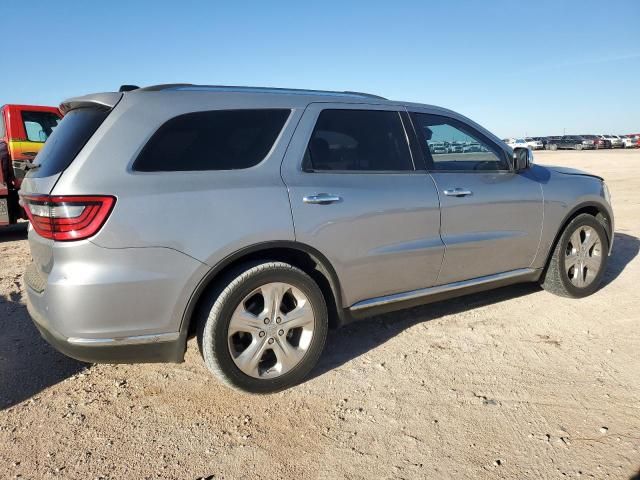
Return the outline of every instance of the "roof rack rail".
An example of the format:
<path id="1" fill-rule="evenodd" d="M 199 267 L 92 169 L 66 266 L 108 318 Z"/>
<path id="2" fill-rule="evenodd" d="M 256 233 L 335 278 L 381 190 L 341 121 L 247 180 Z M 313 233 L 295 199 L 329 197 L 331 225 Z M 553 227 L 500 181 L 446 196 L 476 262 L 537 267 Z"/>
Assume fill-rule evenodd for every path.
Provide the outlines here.
<path id="1" fill-rule="evenodd" d="M 170 84 L 161 84 L 145 87 L 138 89 L 141 91 L 160 91 L 178 87 L 182 87 L 193 86 L 195 85 L 188 83 L 172 83 Z"/>
<path id="2" fill-rule="evenodd" d="M 387 98 L 378 95 L 367 93 L 356 91 L 344 91 L 340 93 L 357 95 L 367 97 L 384 100 L 387 100 Z"/>
<path id="3" fill-rule="evenodd" d="M 386 100 L 384 97 L 372 94 L 354 91 L 332 91 L 305 89 L 270 87 L 235 86 L 219 85 L 201 85 L 185 83 L 175 83 L 173 84 L 162 84 L 140 88 L 139 91 L 159 91 L 168 90 L 223 91 L 254 92 L 258 93 L 263 92 L 265 93 L 300 94 L 339 95 L 343 95 L 358 96 L 368 98 Z"/>

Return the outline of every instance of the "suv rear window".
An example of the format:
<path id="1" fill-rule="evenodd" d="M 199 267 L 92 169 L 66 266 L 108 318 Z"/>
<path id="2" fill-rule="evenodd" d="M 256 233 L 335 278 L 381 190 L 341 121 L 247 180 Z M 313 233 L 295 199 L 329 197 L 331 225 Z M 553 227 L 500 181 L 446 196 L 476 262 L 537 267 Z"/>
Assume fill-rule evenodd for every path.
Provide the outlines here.
<path id="1" fill-rule="evenodd" d="M 46 177 L 60 173 L 67 168 L 109 114 L 110 110 L 95 108 L 81 108 L 72 110 L 66 114 L 47 140 L 42 149 L 37 155 L 34 164 L 39 167 L 29 172 L 30 177 Z"/>
<path id="2" fill-rule="evenodd" d="M 159 171 L 190 171 L 243 169 L 257 165 L 265 158 L 273 146 L 285 123 L 290 114 L 289 109 L 254 109 L 252 110 L 224 110 L 197 112 L 181 115 L 168 121 L 157 130 L 145 146 L 133 166 L 133 170 L 146 172 Z"/>

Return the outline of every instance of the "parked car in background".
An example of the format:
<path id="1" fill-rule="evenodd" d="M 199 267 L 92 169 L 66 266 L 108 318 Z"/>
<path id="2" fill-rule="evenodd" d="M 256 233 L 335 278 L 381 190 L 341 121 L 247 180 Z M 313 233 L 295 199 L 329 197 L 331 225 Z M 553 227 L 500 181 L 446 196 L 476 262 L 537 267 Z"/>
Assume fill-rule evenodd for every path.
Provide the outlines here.
<path id="1" fill-rule="evenodd" d="M 429 145 L 429 146 L 431 150 L 431 153 L 438 154 L 442 154 L 449 153 L 449 150 L 445 142 L 435 142 Z"/>
<path id="2" fill-rule="evenodd" d="M 578 170 L 534 165 L 530 148 L 510 149 L 490 132 L 460 114 L 442 108 L 387 100 L 370 94 L 261 88 L 200 86 L 182 84 L 85 96 L 66 100 L 61 107 L 66 114 L 24 180 L 20 194 L 31 223 L 29 241 L 32 258 L 25 274 L 27 308 L 42 336 L 67 355 L 90 362 L 183 361 L 188 338 L 195 335 L 205 363 L 214 376 L 233 388 L 260 393 L 282 390 L 299 382 L 312 370 L 322 353 L 329 325 L 336 327 L 360 318 L 513 283 L 538 282 L 549 292 L 577 299 L 595 293 L 603 279 L 613 241 L 614 219 L 604 179 Z M 435 154 L 431 144 L 443 145 L 452 138 L 466 138 L 464 153 Z"/>
<path id="3" fill-rule="evenodd" d="M 611 149 L 612 147 L 611 140 L 608 139 L 607 136 L 603 135 L 596 135 L 601 141 L 600 146 L 602 147 L 600 148 Z"/>
<path id="4" fill-rule="evenodd" d="M 546 139 L 545 149 L 550 150 L 557 150 L 557 142 L 563 137 L 559 136 L 547 136 Z"/>
<path id="5" fill-rule="evenodd" d="M 544 149 L 545 149 L 548 142 L 548 141 L 547 137 L 532 137 L 533 139 L 541 142 L 543 150 Z"/>
<path id="6" fill-rule="evenodd" d="M 528 148 L 527 142 L 524 139 L 520 138 L 506 138 L 508 139 L 503 139 L 503 140 L 507 145 L 513 149 L 514 148 Z"/>
<path id="7" fill-rule="evenodd" d="M 624 147 L 625 148 L 637 148 L 640 137 L 637 137 L 633 135 L 620 135 L 622 136 L 618 136 L 622 139 Z"/>
<path id="8" fill-rule="evenodd" d="M 528 147 L 534 150 L 539 150 L 544 148 L 543 142 L 538 139 L 531 137 L 526 137 L 524 140 Z"/>
<path id="9" fill-rule="evenodd" d="M 575 135 L 565 135 L 553 141 L 550 145 L 550 150 L 565 149 L 581 150 L 586 149 L 595 149 L 594 140 L 586 139 L 581 136 Z"/>
<path id="10" fill-rule="evenodd" d="M 463 151 L 464 145 L 458 142 L 452 142 L 448 147 L 448 152 L 451 153 L 462 153 Z"/>
<path id="11" fill-rule="evenodd" d="M 606 148 L 605 145 L 605 141 L 602 139 L 597 135 L 593 135 L 589 134 L 590 135 L 580 135 L 583 139 L 590 140 L 592 140 L 594 145 L 595 149 L 601 149 Z"/>
<path id="12" fill-rule="evenodd" d="M 607 134 L 609 135 L 604 135 L 605 138 L 610 141 L 611 145 L 611 148 L 624 148 L 624 144 L 622 139 L 616 135 Z"/>
<path id="13" fill-rule="evenodd" d="M 18 191 L 27 171 L 31 168 L 33 159 L 42 147 L 48 137 L 61 119 L 62 115 L 58 108 L 45 106 L 21 105 L 5 105 L 0 108 L 0 227 L 15 223 L 20 219 L 26 218 L 23 209 L 19 206 Z"/>
<path id="14" fill-rule="evenodd" d="M 634 144 L 634 148 L 640 148 L 640 133 L 636 133 L 634 134 L 630 134 L 633 138 L 635 143 Z"/>

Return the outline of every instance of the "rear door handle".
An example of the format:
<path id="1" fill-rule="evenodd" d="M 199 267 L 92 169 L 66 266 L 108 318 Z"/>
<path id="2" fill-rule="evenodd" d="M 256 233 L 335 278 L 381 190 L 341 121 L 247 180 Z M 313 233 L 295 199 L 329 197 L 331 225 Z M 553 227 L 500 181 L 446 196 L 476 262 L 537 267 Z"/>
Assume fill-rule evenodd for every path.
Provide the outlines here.
<path id="1" fill-rule="evenodd" d="M 325 205 L 333 203 L 339 202 L 343 199 L 340 196 L 332 194 L 324 193 L 318 193 L 320 194 L 309 195 L 303 197 L 303 202 L 309 204 L 316 204 Z"/>
<path id="2" fill-rule="evenodd" d="M 462 197 L 472 195 L 472 191 L 468 190 L 468 189 L 456 187 L 457 188 L 449 189 L 445 189 L 444 192 L 445 195 L 448 196 Z"/>

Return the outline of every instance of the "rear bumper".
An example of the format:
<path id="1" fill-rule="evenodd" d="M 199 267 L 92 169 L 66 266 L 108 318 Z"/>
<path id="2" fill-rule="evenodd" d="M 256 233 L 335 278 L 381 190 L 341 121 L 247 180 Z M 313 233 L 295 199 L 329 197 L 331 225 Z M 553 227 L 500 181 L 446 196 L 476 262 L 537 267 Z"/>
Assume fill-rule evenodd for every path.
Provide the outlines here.
<path id="1" fill-rule="evenodd" d="M 28 311 L 44 338 L 62 353 L 79 360 L 98 363 L 179 362 L 183 360 L 186 343 L 186 328 L 181 328 L 187 302 L 207 267 L 193 258 L 172 249 L 157 247 L 134 249 L 107 249 L 86 241 L 69 243 L 59 242 L 44 243 L 32 230 L 29 235 L 33 262 L 28 266 L 24 276 Z"/>
<path id="2" fill-rule="evenodd" d="M 179 338 L 179 334 L 161 335 L 151 335 L 131 337 L 91 339 L 74 337 L 68 338 L 53 329 L 48 323 L 44 314 L 46 308 L 43 295 L 34 291 L 31 287 L 27 287 L 27 309 L 35 325 L 44 339 L 57 350 L 65 355 L 80 361 L 92 363 L 141 363 L 164 362 L 181 362 L 184 355 L 184 339 Z"/>

